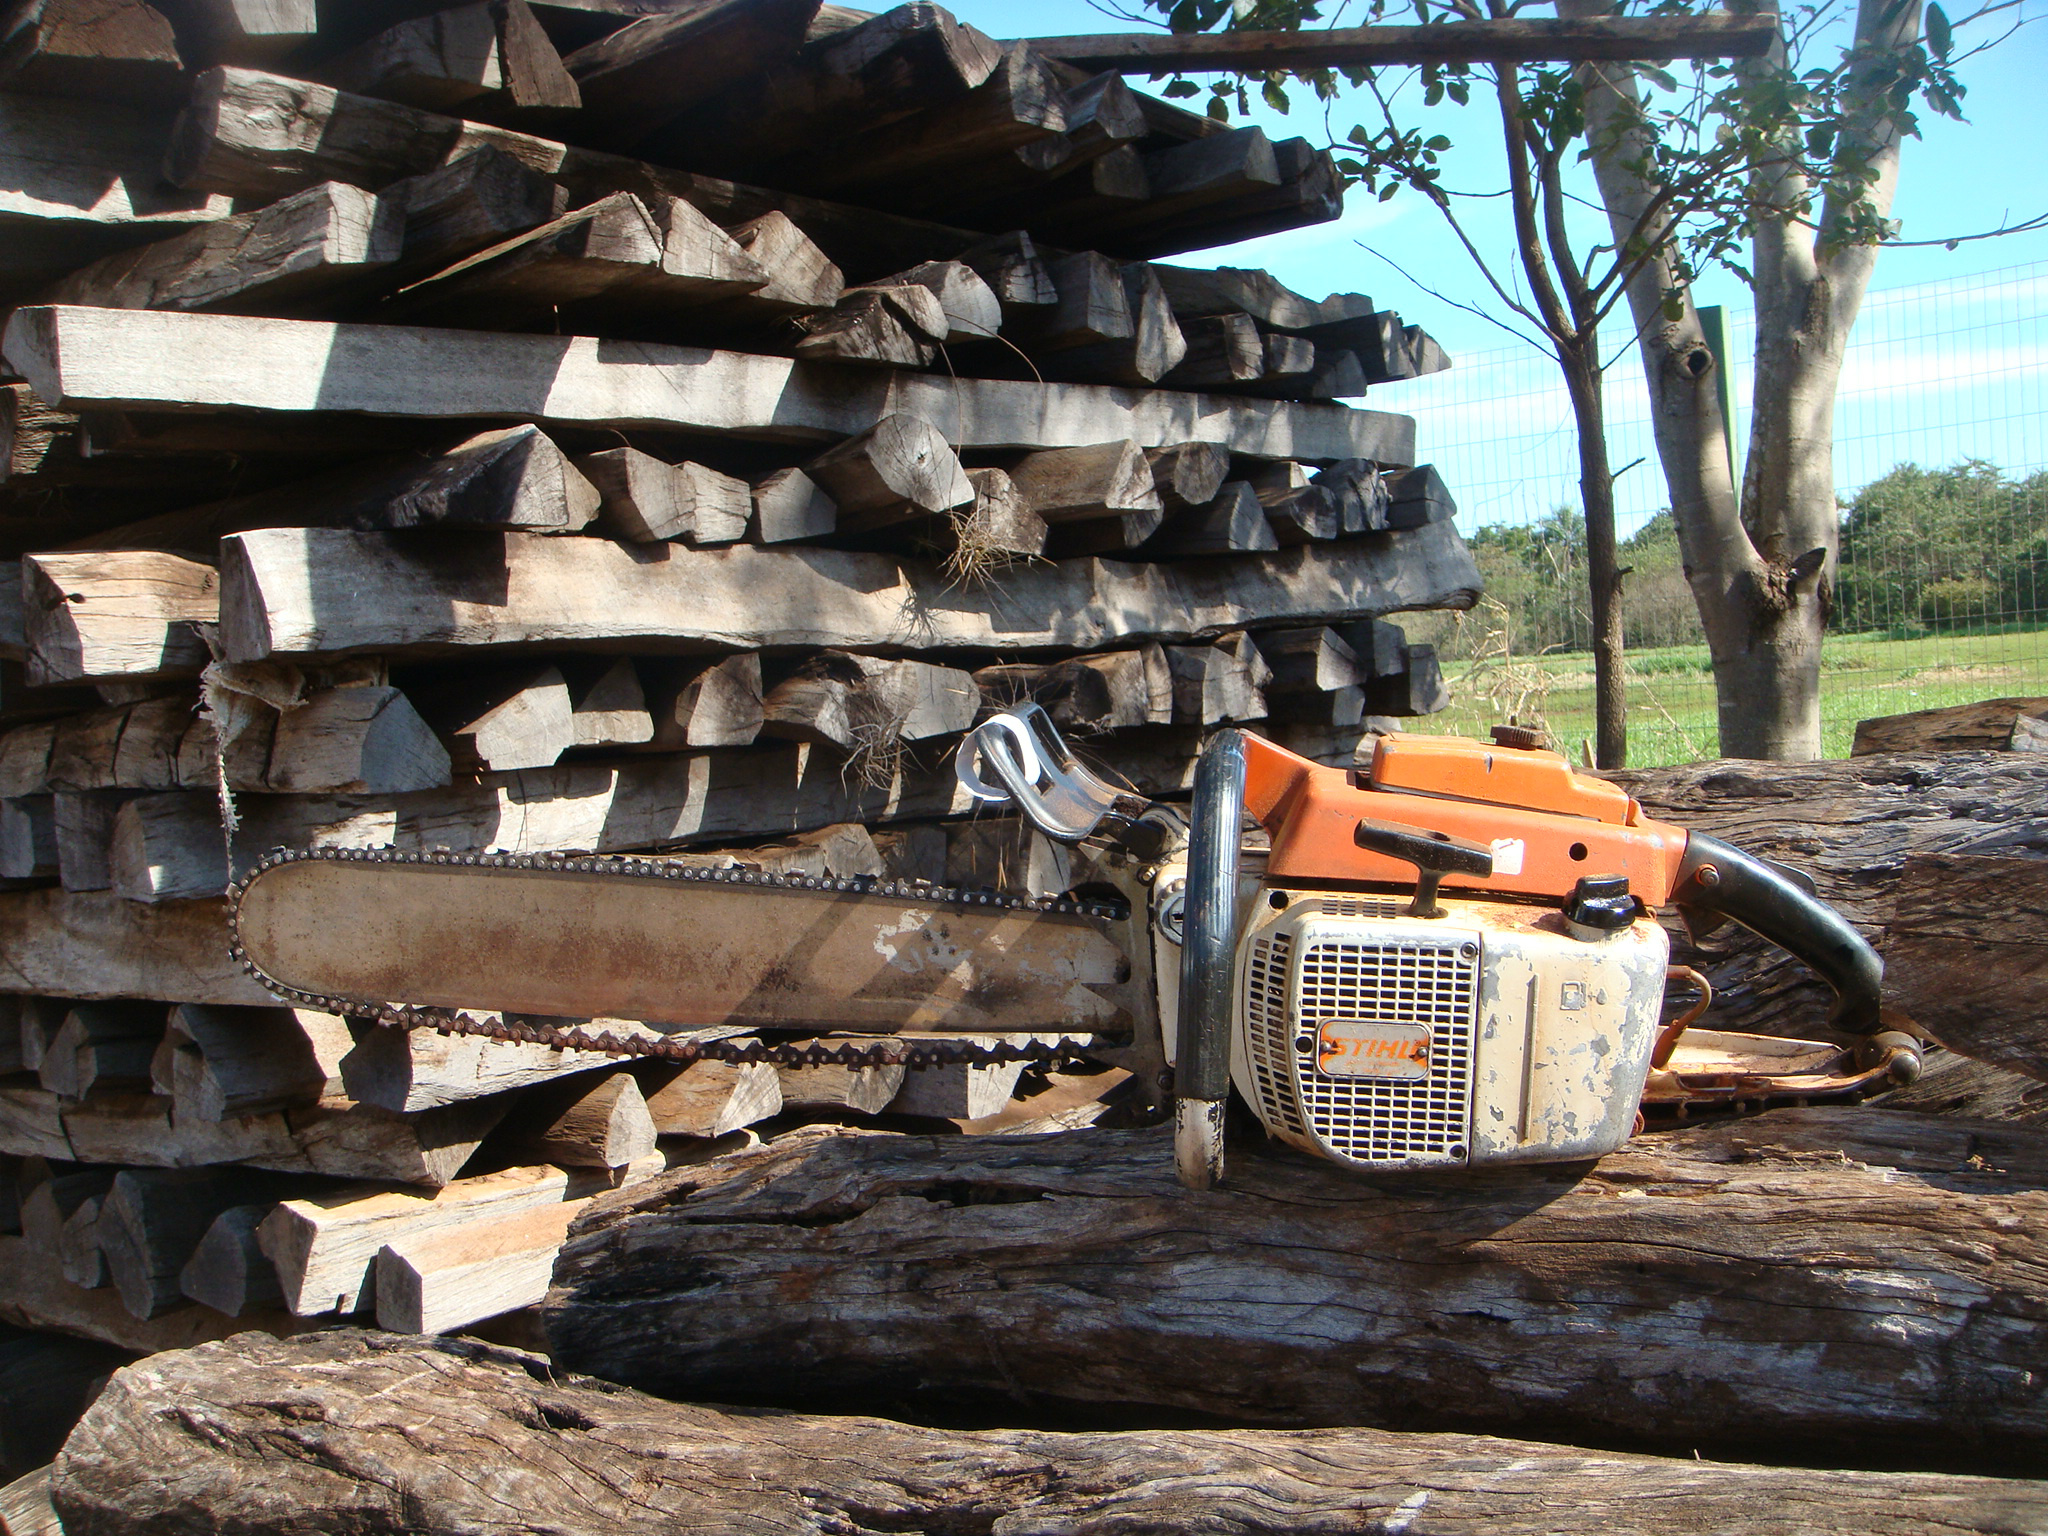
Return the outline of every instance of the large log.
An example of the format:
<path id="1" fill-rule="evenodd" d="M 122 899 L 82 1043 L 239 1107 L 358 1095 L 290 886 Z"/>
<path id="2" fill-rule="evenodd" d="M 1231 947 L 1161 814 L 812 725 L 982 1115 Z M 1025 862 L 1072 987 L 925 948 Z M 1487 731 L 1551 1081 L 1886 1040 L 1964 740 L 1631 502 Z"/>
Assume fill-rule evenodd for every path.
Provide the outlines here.
<path id="1" fill-rule="evenodd" d="M 544 1316 L 556 1362 L 667 1395 L 831 1410 L 916 1404 L 919 1412 L 1198 1414 L 1238 1424 L 1353 1424 L 1500 1431 L 1781 1457 L 1935 1455 L 2022 1467 L 2048 1449 L 2048 1344 L 2037 1323 L 2048 1303 L 2048 1137 L 2028 1129 L 1858 1109 L 1807 1109 L 1644 1137 L 1595 1164 L 1501 1170 L 1459 1179 L 1362 1179 L 1294 1156 L 1239 1149 L 1223 1190 L 1193 1197 L 1177 1185 L 1164 1132 L 1091 1132 L 1014 1143 L 804 1132 L 592 1207 L 564 1252 Z"/>
<path id="2" fill-rule="evenodd" d="M 1413 459 L 1412 419 L 1335 405 L 1258 401 L 1148 390 L 838 369 L 782 358 L 650 344 L 622 345 L 587 337 L 521 335 L 152 311 L 131 313 L 55 306 L 22 309 L 10 317 L 0 349 L 44 401 L 61 410 L 344 411 L 393 418 L 493 417 L 575 426 L 687 430 L 776 440 L 845 438 L 866 430 L 893 410 L 945 424 L 955 447 L 1028 449 L 1127 439 L 1146 447 L 1206 440 L 1251 457 L 1323 461 L 1356 458 L 1401 465 Z"/>
<path id="3" fill-rule="evenodd" d="M 1034 564 L 1007 572 L 1001 583 L 961 584 L 935 564 L 853 552 L 742 547 L 708 552 L 657 546 L 629 550 L 605 541 L 478 533 L 464 562 L 391 535 L 273 528 L 222 541 L 221 641 L 231 661 L 378 652 L 417 655 L 459 653 L 474 647 L 545 644 L 674 651 L 819 646 L 914 650 L 942 647 L 1087 649 L 1152 640 L 1195 642 L 1252 623 L 1330 623 L 1406 609 L 1469 607 L 1480 584 L 1469 553 L 1449 524 L 1285 552 L 1264 559 L 1141 564 L 1088 560 Z"/>
<path id="4" fill-rule="evenodd" d="M 17 1326 L 95 1340 L 137 1353 L 183 1348 L 202 1341 L 227 1337 L 254 1328 L 276 1333 L 304 1327 L 288 1313 L 273 1311 L 237 1319 L 201 1306 L 184 1307 L 147 1321 L 132 1317 L 112 1287 L 88 1291 L 65 1282 L 55 1254 L 41 1251 L 24 1239 L 0 1236 L 0 1319 Z"/>
<path id="5" fill-rule="evenodd" d="M 1895 889 L 1893 909 L 1884 935 L 1885 993 L 1914 1023 L 1955 1051 L 2048 1081 L 2048 859 L 1954 855 L 1920 855 L 1909 859 Z"/>
<path id="6" fill-rule="evenodd" d="M 578 87 L 524 0 L 479 0 L 402 22 L 322 65 L 319 74 L 340 87 L 431 109 L 484 108 L 486 113 L 557 112 L 581 105 Z"/>
<path id="7" fill-rule="evenodd" d="M 2037 724 L 2048 719 L 2048 697 L 2008 697 L 1955 706 L 1867 719 L 1857 722 L 1851 755 L 1858 757 L 1882 753 L 1958 750 L 2025 750 L 2032 735 L 2022 723 Z"/>
<path id="8" fill-rule="evenodd" d="M 2032 753 L 1945 752 L 1794 764 L 1716 761 L 1614 775 L 1651 815 L 1713 835 L 1757 855 L 1795 867 L 1814 879 L 1819 894 L 1872 939 L 1880 939 L 1897 881 L 1908 859 L 1917 854 L 2027 854 L 2048 847 L 2042 805 L 2048 802 L 2048 764 Z M 1824 1031 L 1831 994 L 1802 964 L 1731 924 L 1692 944 L 1674 922 L 1675 961 L 1703 968 L 1717 991 L 1712 1027 L 1811 1036 Z M 1400 639 L 1393 626 L 1375 626 L 1372 644 L 1353 633 L 1354 650 L 1380 658 L 1383 638 Z"/>
<path id="9" fill-rule="evenodd" d="M 987 1531 L 1048 1536 L 1145 1531 L 1492 1533 L 1501 1536 L 1596 1530 L 1612 1536 L 1691 1536 L 1726 1530 L 1795 1530 L 1821 1536 L 1899 1536 L 1933 1530 L 1997 1535 L 2036 1528 L 2048 1501 L 2046 1483 L 1915 1472 L 1820 1471 L 1656 1458 L 1491 1438 L 1339 1429 L 1300 1433 L 1171 1429 L 1083 1433 L 942 1430 L 875 1419 L 736 1414 L 659 1400 L 551 1371 L 543 1358 L 474 1343 L 333 1330 L 287 1341 L 252 1335 L 158 1356 L 121 1370 L 79 1424 L 51 1470 L 51 1498 L 71 1529 L 105 1536 L 178 1531 L 347 1530 L 369 1536 L 445 1536 L 540 1521 L 560 1536 L 653 1536 L 686 1528 L 793 1536 L 860 1531 Z"/>

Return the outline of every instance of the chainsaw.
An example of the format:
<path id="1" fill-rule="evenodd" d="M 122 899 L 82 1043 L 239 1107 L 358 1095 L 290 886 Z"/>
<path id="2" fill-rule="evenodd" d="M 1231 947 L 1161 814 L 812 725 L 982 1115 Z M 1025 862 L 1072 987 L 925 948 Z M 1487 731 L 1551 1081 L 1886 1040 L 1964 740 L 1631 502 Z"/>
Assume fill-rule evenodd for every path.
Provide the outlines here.
<path id="1" fill-rule="evenodd" d="M 1220 1181 L 1232 1087 L 1272 1139 L 1355 1170 L 1409 1171 L 1592 1159 L 1622 1144 L 1650 1114 L 1858 1097 L 1918 1075 L 1920 1041 L 1879 1019 L 1879 957 L 1798 874 L 1648 816 L 1618 785 L 1580 774 L 1531 732 L 1498 726 L 1493 743 L 1418 735 L 1378 736 L 1368 762 L 1348 771 L 1319 765 L 1239 728 L 1218 731 L 1202 750 L 1186 807 L 1141 797 L 1082 765 L 1042 708 L 1026 703 L 991 716 L 964 739 L 954 769 L 973 800 L 1014 809 L 1075 852 L 1073 885 L 1060 895 L 1030 897 L 871 878 L 775 875 L 656 857 L 427 853 L 380 849 L 278 850 L 231 892 L 236 956 L 285 1001 L 380 1023 L 627 1056 L 850 1067 L 1088 1061 L 1129 1071 L 1138 1112 L 1172 1113 L 1178 1174 L 1194 1189 Z M 1696 934 L 1731 919 L 1790 951 L 1832 987 L 1830 1022 L 1854 1047 L 1692 1028 L 1712 997 L 1704 978 L 1669 963 L 1669 938 L 1652 913 L 1673 904 Z M 1699 994 L 1691 1009 L 1665 1024 L 1666 987 L 1677 979 Z"/>

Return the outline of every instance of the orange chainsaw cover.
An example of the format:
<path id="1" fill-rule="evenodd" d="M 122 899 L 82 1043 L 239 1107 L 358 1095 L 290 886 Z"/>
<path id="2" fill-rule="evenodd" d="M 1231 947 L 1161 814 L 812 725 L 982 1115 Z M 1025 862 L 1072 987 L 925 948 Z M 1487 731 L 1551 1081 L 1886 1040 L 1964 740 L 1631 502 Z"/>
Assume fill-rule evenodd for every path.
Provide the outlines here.
<path id="1" fill-rule="evenodd" d="M 1647 818 L 1633 799 L 1612 783 L 1580 775 L 1555 751 L 1501 747 L 1463 738 L 1432 736 L 1380 737 L 1368 772 L 1324 767 L 1246 732 L 1246 806 L 1272 838 L 1267 880 L 1281 886 L 1302 882 L 1414 884 L 1414 866 L 1357 847 L 1353 834 L 1360 819 L 1393 823 L 1476 842 L 1494 851 L 1495 873 L 1489 877 L 1446 875 L 1444 886 L 1563 899 L 1584 875 L 1627 875 L 1633 892 L 1652 908 L 1668 902 L 1688 841 L 1684 829 Z"/>

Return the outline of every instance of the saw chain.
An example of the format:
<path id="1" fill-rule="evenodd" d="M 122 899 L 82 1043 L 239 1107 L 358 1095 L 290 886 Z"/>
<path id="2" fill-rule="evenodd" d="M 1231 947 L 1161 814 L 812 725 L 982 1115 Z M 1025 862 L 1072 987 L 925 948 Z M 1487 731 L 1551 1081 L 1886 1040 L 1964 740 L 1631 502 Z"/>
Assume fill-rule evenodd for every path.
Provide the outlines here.
<path id="1" fill-rule="evenodd" d="M 834 1044 L 816 1040 L 773 1044 L 754 1038 L 697 1038 L 600 1030 L 596 1026 L 311 993 L 281 984 L 252 963 L 241 942 L 238 901 L 243 888 L 260 873 L 280 865 L 309 861 L 482 867 L 746 887 L 867 895 L 929 904 L 1117 919 L 1126 915 L 1120 907 L 1098 902 L 1022 897 L 991 891 L 871 877 L 776 875 L 738 869 L 709 869 L 662 860 L 615 855 L 410 852 L 388 849 L 278 849 L 268 854 L 231 892 L 232 956 L 261 987 L 293 1004 L 396 1029 L 430 1028 L 440 1033 L 626 1057 L 645 1057 L 687 1064 L 703 1061 L 795 1067 L 839 1066 L 857 1069 L 900 1065 L 914 1070 L 949 1065 L 1051 1064 L 1095 1048 L 1113 1048 L 1129 1042 L 1089 1033 L 1041 1032 L 1054 1038 L 1027 1041 L 891 1036 Z"/>

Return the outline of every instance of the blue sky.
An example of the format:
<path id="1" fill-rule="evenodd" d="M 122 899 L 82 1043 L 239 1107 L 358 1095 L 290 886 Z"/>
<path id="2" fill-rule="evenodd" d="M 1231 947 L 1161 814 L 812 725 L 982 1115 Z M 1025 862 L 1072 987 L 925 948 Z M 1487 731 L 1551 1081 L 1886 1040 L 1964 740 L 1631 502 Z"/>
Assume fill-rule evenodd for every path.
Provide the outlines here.
<path id="1" fill-rule="evenodd" d="M 1926 116 L 1921 139 L 1907 143 L 1893 212 L 1905 240 L 1931 240 L 1971 234 L 2048 210 L 2048 0 L 2026 0 L 2026 13 L 2041 18 L 1964 68 L 1966 124 Z M 1456 356 L 1506 365 L 1499 351 L 1517 345 L 1503 330 L 1420 289 L 1396 268 L 1418 276 L 1446 298 L 1499 310 L 1433 206 L 1405 192 L 1382 204 L 1354 191 L 1340 221 L 1176 259 L 1186 264 L 1264 267 L 1311 297 L 1338 290 L 1365 292 L 1429 330 Z M 1949 346 L 1941 365 L 1958 373 L 1985 366 L 2027 377 L 2034 420 L 2028 430 L 1981 444 L 1985 454 L 2018 469 L 2048 463 L 2038 381 L 2048 361 L 2040 322 L 2048 281 L 2007 282 L 1971 314 L 1993 361 L 1972 361 Z M 1888 248 L 1879 260 L 1874 291 L 1928 284 L 1927 294 L 1975 293 L 1975 275 L 2048 263 L 2048 230 L 1962 245 Z M 1911 425 L 1922 414 L 1908 397 L 1936 366 L 1913 349 L 1940 346 L 1939 336 L 1916 341 L 1910 317 L 1892 317 L 1894 335 L 1874 372 L 1844 378 L 1864 396 L 1882 395 L 1890 378 L 1905 392 L 1888 412 L 1904 433 L 1896 457 L 1938 462 L 1979 447 L 1966 432 L 1913 441 Z M 997 37 L 1131 30 L 1130 25 L 1085 0 L 958 0 L 954 13 Z M 1501 185 L 1497 120 L 1478 100 L 1471 109 L 1438 108 L 1426 126 L 1455 141 L 1446 161 L 1446 185 L 1478 191 Z M 1255 119 L 1276 136 L 1321 137 L 1321 109 L 1304 103 L 1290 120 L 1261 108 Z M 1698 301 L 1747 310 L 1750 298 L 1738 278 L 1716 272 L 1697 285 Z M 1417 412 L 1428 440 L 1432 395 L 1450 401 L 1442 385 L 1407 398 L 1392 388 L 1374 392 L 1373 405 Z M 1493 202 L 1479 205 L 1470 225 L 1481 248 L 1507 256 L 1506 232 Z M 1610 392 L 1640 396 L 1639 376 L 1631 359 L 1614 370 Z M 1340 134 L 1371 105 L 1340 99 L 1332 119 Z M 1857 463 L 1838 466 L 1851 481 L 1883 472 Z M 1645 511 L 1660 495 L 1647 481 L 1633 500 Z"/>

